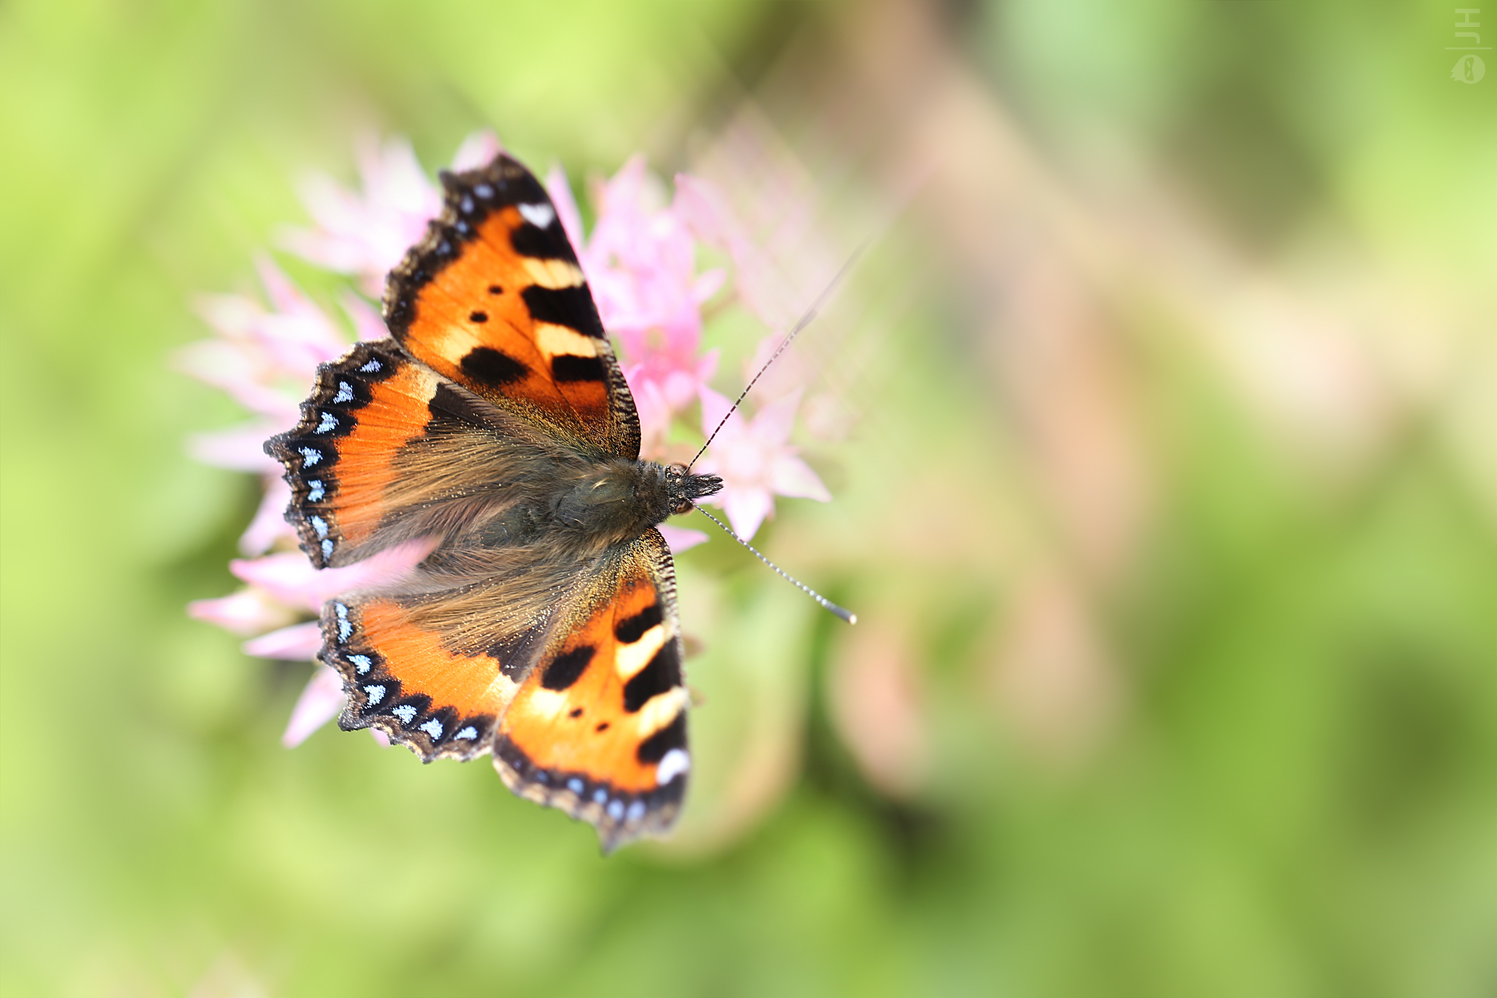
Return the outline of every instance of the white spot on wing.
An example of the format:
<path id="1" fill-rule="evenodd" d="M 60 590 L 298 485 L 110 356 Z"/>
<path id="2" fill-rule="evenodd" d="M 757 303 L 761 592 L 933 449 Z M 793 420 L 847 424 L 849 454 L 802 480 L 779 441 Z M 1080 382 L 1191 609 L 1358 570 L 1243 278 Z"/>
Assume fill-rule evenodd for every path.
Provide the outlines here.
<path id="1" fill-rule="evenodd" d="M 308 482 L 309 489 L 307 497 L 308 501 L 315 502 L 320 502 L 324 497 L 324 483 L 320 480 L 312 480 Z"/>
<path id="2" fill-rule="evenodd" d="M 320 539 L 328 536 L 328 526 L 326 522 L 322 517 L 314 515 L 309 518 L 309 522 Z"/>
<path id="3" fill-rule="evenodd" d="M 425 722 L 419 726 L 419 730 L 425 732 L 434 740 L 440 739 L 442 733 L 444 729 L 442 723 L 438 720 L 434 718 Z"/>
<path id="4" fill-rule="evenodd" d="M 531 690 L 522 709 L 540 719 L 551 719 L 557 716 L 568 704 L 568 698 L 565 691 L 556 691 L 540 688 Z"/>
<path id="5" fill-rule="evenodd" d="M 377 359 L 372 359 L 358 369 L 364 373 L 374 373 L 379 371 L 383 368 Z"/>
<path id="6" fill-rule="evenodd" d="M 657 766 L 656 778 L 657 784 L 662 786 L 669 783 L 677 777 L 689 771 L 690 765 L 689 755 L 683 749 L 674 748 L 666 752 Z"/>
<path id="7" fill-rule="evenodd" d="M 580 286 L 585 283 L 585 275 L 577 265 L 564 259 L 552 258 L 522 257 L 526 271 L 534 283 L 549 289 L 560 289 Z"/>
<path id="8" fill-rule="evenodd" d="M 332 401 L 336 404 L 345 403 L 351 401 L 354 397 L 349 383 L 345 381 L 339 381 L 339 390 Z"/>
<path id="9" fill-rule="evenodd" d="M 318 426 L 314 432 L 321 434 L 327 433 L 336 428 L 339 424 L 338 420 L 332 415 L 328 413 L 324 413 Z"/>
<path id="10" fill-rule="evenodd" d="M 386 692 L 386 687 L 383 685 L 370 685 L 362 688 L 366 694 L 368 706 L 376 706 L 381 702 Z"/>
<path id="11" fill-rule="evenodd" d="M 331 557 L 334 549 L 334 542 L 330 539 L 324 539 L 321 543 L 321 548 L 324 558 L 327 559 Z"/>
<path id="12" fill-rule="evenodd" d="M 462 728 L 454 735 L 454 740 L 475 740 L 477 737 L 477 731 L 474 726 L 470 725 Z"/>
<path id="13" fill-rule="evenodd" d="M 627 681 L 645 667 L 666 641 L 666 629 L 663 623 L 652 627 L 643 633 L 639 639 L 631 644 L 620 643 L 617 648 L 615 658 L 616 671 L 620 678 Z"/>
<path id="14" fill-rule="evenodd" d="M 353 655 L 348 658 L 355 666 L 357 674 L 362 675 L 367 674 L 370 670 L 372 665 L 372 661 L 367 655 Z"/>
<path id="15" fill-rule="evenodd" d="M 404 704 L 393 708 L 390 712 L 404 724 L 408 725 L 413 721 L 417 712 L 415 707 L 409 704 Z"/>
<path id="16" fill-rule="evenodd" d="M 320 450 L 309 447 L 304 447 L 299 449 L 303 459 L 304 466 L 309 467 L 314 466 L 319 463 L 323 456 Z"/>
<path id="17" fill-rule="evenodd" d="M 548 228 L 555 219 L 555 212 L 551 205 L 545 202 L 533 204 L 518 204 L 517 207 L 522 216 L 533 225 L 542 229 Z"/>
<path id="18" fill-rule="evenodd" d="M 537 323 L 534 330 L 537 345 L 541 352 L 549 357 L 568 354 L 586 356 L 598 356 L 601 342 L 562 325 L 551 323 Z"/>
<path id="19" fill-rule="evenodd" d="M 644 704 L 637 715 L 636 723 L 638 736 L 642 739 L 647 738 L 673 722 L 678 714 L 687 706 L 689 695 L 684 686 L 677 686 L 653 697 Z"/>

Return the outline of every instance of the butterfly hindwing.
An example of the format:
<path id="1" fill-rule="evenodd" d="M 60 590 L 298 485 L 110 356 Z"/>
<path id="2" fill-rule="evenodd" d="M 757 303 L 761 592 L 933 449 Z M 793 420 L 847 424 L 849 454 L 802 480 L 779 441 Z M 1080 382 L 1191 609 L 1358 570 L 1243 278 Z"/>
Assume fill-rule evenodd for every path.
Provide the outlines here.
<path id="1" fill-rule="evenodd" d="M 632 399 L 603 328 L 580 266 L 549 198 L 533 174 L 502 154 L 484 168 L 441 176 L 445 190 L 443 213 L 389 277 L 385 300 L 385 318 L 395 338 L 413 357 L 485 399 L 527 413 L 583 444 L 622 457 L 637 458 L 640 430 Z"/>
<path id="2" fill-rule="evenodd" d="M 324 639 L 323 660 L 340 671 L 349 700 L 339 724 L 345 729 L 377 727 L 393 740 L 410 746 L 425 762 L 442 756 L 467 760 L 490 750 L 497 721 L 519 686 L 503 667 L 497 654 L 452 649 L 441 633 L 425 628 L 407 606 L 392 596 L 348 596 L 325 605 L 322 620 Z"/>
<path id="3" fill-rule="evenodd" d="M 494 748 L 499 773 L 513 792 L 595 824 L 606 851 L 642 834 L 659 834 L 673 824 L 685 789 L 689 760 L 686 745 L 687 692 L 682 678 L 682 650 L 675 603 L 674 574 L 670 554 L 659 532 L 653 529 L 627 547 L 582 595 L 569 625 L 545 647 L 511 701 L 501 721 Z"/>

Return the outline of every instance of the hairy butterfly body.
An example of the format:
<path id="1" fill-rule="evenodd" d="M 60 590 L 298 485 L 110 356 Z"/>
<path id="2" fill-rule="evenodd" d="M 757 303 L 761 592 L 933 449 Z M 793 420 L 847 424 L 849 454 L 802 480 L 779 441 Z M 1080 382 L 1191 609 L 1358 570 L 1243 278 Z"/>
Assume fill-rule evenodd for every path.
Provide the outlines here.
<path id="1" fill-rule="evenodd" d="M 323 607 L 323 659 L 341 674 L 350 701 L 339 722 L 344 729 L 375 727 L 427 760 L 488 755 L 513 792 L 596 825 L 604 850 L 669 829 L 679 810 L 690 769 L 672 555 L 655 526 L 721 488 L 719 479 L 639 459 L 639 417 L 572 249 L 542 185 L 518 162 L 502 154 L 481 170 L 442 175 L 445 209 L 388 280 L 384 309 L 391 339 L 357 345 L 339 362 L 322 365 L 297 427 L 266 442 L 267 453 L 283 462 L 294 496 L 286 514 L 317 567 L 342 566 L 403 542 L 426 537 L 436 547 L 399 585 L 345 595 Z"/>

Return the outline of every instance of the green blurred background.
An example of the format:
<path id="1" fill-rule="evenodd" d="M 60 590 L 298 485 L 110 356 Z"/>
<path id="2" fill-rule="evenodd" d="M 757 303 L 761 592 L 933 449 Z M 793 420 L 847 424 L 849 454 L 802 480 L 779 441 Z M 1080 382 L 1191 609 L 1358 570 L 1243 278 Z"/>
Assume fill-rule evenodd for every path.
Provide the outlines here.
<path id="1" fill-rule="evenodd" d="M 1497 994 L 1497 81 L 1454 82 L 1454 8 L 1427 3 L 668 2 L 442 3 L 138 0 L 0 5 L 0 325 L 5 335 L 0 723 L 1 992 L 6 995 L 563 995 L 1468 996 Z M 682 557 L 683 618 L 705 649 L 691 661 L 698 780 L 678 840 L 600 857 L 591 830 L 509 796 L 487 766 L 432 765 L 329 728 L 290 752 L 277 739 L 307 669 L 243 657 L 235 638 L 185 617 L 184 603 L 234 588 L 225 566 L 258 495 L 253 480 L 188 462 L 184 436 L 238 419 L 230 402 L 168 369 L 171 350 L 206 334 L 188 304 L 197 291 L 255 291 L 251 258 L 303 217 L 294 184 L 310 168 L 350 180 L 357 134 L 407 134 L 430 169 L 481 126 L 533 164 L 601 176 L 641 149 L 656 169 L 743 177 L 790 169 L 819 200 L 811 235 L 837 250 L 875 233 L 868 260 L 806 348 L 819 388 L 856 416 L 845 440 L 805 443 L 835 502 L 787 502 L 761 539 L 771 555 L 861 614 L 850 631 L 719 542 Z M 730 358 L 751 353 L 740 322 L 712 329 Z M 325 303 L 333 285 L 281 255 L 291 273 Z"/>

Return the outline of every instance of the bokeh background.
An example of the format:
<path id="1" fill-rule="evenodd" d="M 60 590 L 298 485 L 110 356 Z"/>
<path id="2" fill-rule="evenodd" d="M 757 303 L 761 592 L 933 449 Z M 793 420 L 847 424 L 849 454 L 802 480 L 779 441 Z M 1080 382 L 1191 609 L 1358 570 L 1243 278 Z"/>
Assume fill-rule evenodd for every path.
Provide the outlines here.
<path id="1" fill-rule="evenodd" d="M 0 316 L 5 340 L 0 715 L 0 992 L 6 995 L 559 995 L 1470 996 L 1497 993 L 1497 79 L 1453 81 L 1454 8 L 1433 4 L 900 0 L 824 3 L 15 0 L 0 6 Z M 206 334 L 189 301 L 199 291 L 256 291 L 251 260 L 303 215 L 295 182 L 313 168 L 350 180 L 359 135 L 408 135 L 429 169 L 482 126 L 538 168 L 559 161 L 576 180 L 609 174 L 637 150 L 665 177 L 682 168 L 715 178 L 767 213 L 799 211 L 774 245 L 793 300 L 864 239 L 871 249 L 801 351 L 804 371 L 841 417 L 831 438 L 804 441 L 835 501 L 786 501 L 760 538 L 770 555 L 861 614 L 848 630 L 720 539 L 680 558 L 698 753 L 692 802 L 677 839 L 600 857 L 591 830 L 509 796 L 487 766 L 431 765 L 329 727 L 292 752 L 277 741 L 308 667 L 244 657 L 235 638 L 185 616 L 184 603 L 235 587 L 225 567 L 258 496 L 254 480 L 189 462 L 185 436 L 240 418 L 227 399 L 169 369 L 171 351 Z M 732 366 L 753 350 L 731 317 L 708 328 Z M 277 256 L 314 296 L 330 301 L 314 270 Z"/>

